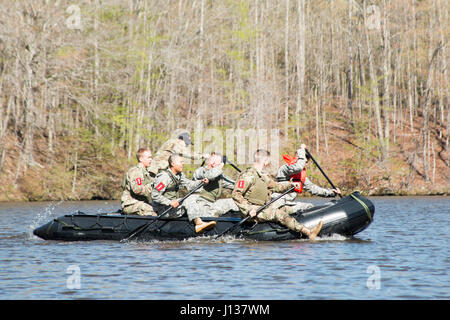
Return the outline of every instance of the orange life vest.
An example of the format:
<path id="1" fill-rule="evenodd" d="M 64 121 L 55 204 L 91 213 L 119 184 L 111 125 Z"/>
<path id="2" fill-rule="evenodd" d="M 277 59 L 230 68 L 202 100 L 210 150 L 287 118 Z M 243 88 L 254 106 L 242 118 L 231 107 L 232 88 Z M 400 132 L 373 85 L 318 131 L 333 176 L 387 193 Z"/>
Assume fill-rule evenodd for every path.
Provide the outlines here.
<path id="1" fill-rule="evenodd" d="M 302 193 L 304 182 L 305 184 L 306 178 L 306 168 L 302 168 L 304 169 L 302 171 L 291 176 L 289 177 L 295 182 L 300 182 L 300 184 L 299 188 L 295 188 L 294 190 L 298 193 Z M 298 158 L 297 156 L 293 157 L 290 156 L 286 154 L 283 157 L 284 161 L 289 165 L 295 164 L 297 162 Z"/>

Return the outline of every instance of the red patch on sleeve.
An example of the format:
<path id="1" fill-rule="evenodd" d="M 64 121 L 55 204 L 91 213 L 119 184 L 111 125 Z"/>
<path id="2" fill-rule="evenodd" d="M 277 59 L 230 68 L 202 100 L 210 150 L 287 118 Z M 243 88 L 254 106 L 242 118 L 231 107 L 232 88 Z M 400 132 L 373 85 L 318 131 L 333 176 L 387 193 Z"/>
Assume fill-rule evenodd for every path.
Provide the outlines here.
<path id="1" fill-rule="evenodd" d="M 142 183 L 142 182 L 141 178 L 136 178 L 137 185 L 141 185 Z"/>
<path id="2" fill-rule="evenodd" d="M 164 190 L 165 184 L 164 186 L 163 182 L 161 182 L 156 186 L 156 190 L 161 191 L 163 188 Z"/>
<path id="3" fill-rule="evenodd" d="M 238 183 L 238 188 L 244 188 L 244 185 L 245 181 L 243 180 L 239 180 Z"/>

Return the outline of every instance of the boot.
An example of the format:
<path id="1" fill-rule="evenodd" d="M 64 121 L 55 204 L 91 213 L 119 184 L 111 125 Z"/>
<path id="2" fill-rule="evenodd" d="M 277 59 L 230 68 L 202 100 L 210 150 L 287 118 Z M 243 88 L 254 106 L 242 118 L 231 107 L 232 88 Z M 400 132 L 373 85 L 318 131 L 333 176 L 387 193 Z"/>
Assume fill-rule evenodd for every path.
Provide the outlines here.
<path id="1" fill-rule="evenodd" d="M 323 221 L 321 220 L 314 228 L 310 229 L 303 227 L 301 231 L 303 234 L 307 235 L 310 240 L 315 240 L 315 239 L 321 230 L 323 226 Z"/>
<path id="2" fill-rule="evenodd" d="M 199 218 L 198 218 L 194 220 L 195 225 L 195 229 L 196 233 L 201 233 L 205 231 L 209 230 L 215 226 L 216 225 L 216 221 L 205 222 L 203 221 Z"/>

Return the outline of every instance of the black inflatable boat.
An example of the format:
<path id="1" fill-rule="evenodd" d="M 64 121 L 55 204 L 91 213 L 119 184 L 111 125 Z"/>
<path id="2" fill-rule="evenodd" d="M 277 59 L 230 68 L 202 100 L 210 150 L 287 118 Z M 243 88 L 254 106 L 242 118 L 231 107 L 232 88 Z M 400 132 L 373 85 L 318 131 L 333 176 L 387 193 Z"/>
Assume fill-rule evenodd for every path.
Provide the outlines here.
<path id="1" fill-rule="evenodd" d="M 122 215 L 118 213 L 88 214 L 79 212 L 59 217 L 34 230 L 35 235 L 46 240 L 78 241 L 99 240 L 125 240 L 136 230 L 148 223 L 154 221 L 156 217 L 148 217 L 129 215 Z M 292 214 L 296 219 L 307 227 L 313 227 L 322 219 L 324 224 L 319 236 L 335 234 L 346 236 L 352 236 L 367 228 L 373 220 L 375 208 L 370 200 L 361 196 L 357 191 L 350 195 L 323 205 L 314 207 L 306 211 Z M 239 223 L 242 219 L 240 212 L 230 212 L 218 218 L 201 218 L 205 221 L 216 220 L 217 224 L 214 228 L 200 235 L 196 234 L 193 224 L 189 222 L 186 216 L 175 219 L 159 219 L 153 223 L 143 232 L 139 234 L 139 239 L 148 240 L 181 240 L 194 237 L 205 236 L 215 236 Z M 227 234 L 247 239 L 273 241 L 298 239 L 302 236 L 291 231 L 285 227 L 273 222 L 257 223 L 249 220 L 234 228 Z"/>

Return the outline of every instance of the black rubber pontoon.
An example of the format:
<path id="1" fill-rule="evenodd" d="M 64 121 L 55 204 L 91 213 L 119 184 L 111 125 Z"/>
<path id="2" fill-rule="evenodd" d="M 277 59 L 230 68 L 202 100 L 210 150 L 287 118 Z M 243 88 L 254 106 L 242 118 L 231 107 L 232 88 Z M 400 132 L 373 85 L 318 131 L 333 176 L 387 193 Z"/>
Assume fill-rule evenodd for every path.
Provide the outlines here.
<path id="1" fill-rule="evenodd" d="M 36 236 L 46 240 L 78 241 L 101 240 L 114 240 L 119 241 L 125 239 L 138 228 L 155 219 L 155 217 L 146 217 L 134 215 L 122 215 L 117 213 L 95 214 L 87 214 L 78 212 L 76 213 L 59 217 L 33 231 Z M 335 234 L 346 236 L 352 236 L 366 229 L 373 220 L 375 208 L 370 200 L 361 196 L 357 191 L 348 196 L 323 205 L 314 207 L 306 211 L 292 214 L 296 219 L 307 227 L 313 227 L 322 219 L 324 224 L 319 236 Z M 160 219 L 151 224 L 144 232 L 140 234 L 139 239 L 150 240 L 181 240 L 194 237 L 217 235 L 241 221 L 241 216 L 239 212 L 230 212 L 220 217 L 216 218 L 203 217 L 204 221 L 217 221 L 215 228 L 199 235 L 195 233 L 194 225 L 188 221 L 186 216 L 175 219 Z M 285 227 L 276 223 L 269 222 L 263 223 L 255 223 L 249 220 L 228 234 L 248 239 L 267 241 L 274 241 L 298 239 L 302 236 L 291 231 Z"/>

